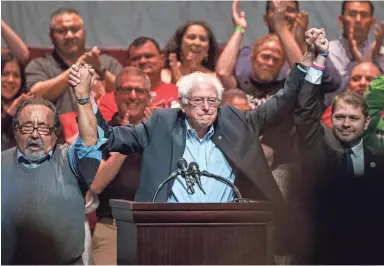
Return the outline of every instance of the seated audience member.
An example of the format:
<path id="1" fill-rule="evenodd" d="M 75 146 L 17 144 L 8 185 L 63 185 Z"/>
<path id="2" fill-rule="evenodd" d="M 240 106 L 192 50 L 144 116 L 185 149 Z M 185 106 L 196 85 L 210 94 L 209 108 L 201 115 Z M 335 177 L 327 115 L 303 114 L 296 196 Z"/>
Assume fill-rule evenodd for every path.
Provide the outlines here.
<path id="1" fill-rule="evenodd" d="M 205 21 L 187 21 L 187 22 L 178 27 L 174 35 L 170 39 L 164 49 L 164 53 L 166 58 L 166 69 L 169 71 L 164 71 L 163 78 L 176 85 L 183 76 L 197 71 L 209 74 L 215 75 L 215 70 L 218 51 L 218 44 L 211 28 Z"/>
<path id="2" fill-rule="evenodd" d="M 26 77 L 27 89 L 38 97 L 42 97 L 55 103 L 60 115 L 69 112 L 77 111 L 76 98 L 73 91 L 69 89 L 68 80 L 69 66 L 76 63 L 81 64 L 86 63 L 92 66 L 100 77 L 101 80 L 105 80 L 106 91 L 114 91 L 115 87 L 114 83 L 115 75 L 121 71 L 121 65 L 117 60 L 110 56 L 105 54 L 100 54 L 100 50 L 95 47 L 88 51 L 85 50 L 85 33 L 84 22 L 77 10 L 69 8 L 60 8 L 53 13 L 51 17 L 50 32 L 50 37 L 54 46 L 53 52 L 43 57 L 32 60 L 28 65 L 26 69 Z"/>
<path id="3" fill-rule="evenodd" d="M 219 106 L 224 88 L 216 77 L 206 73 L 194 72 L 184 77 L 179 84 L 179 95 L 181 103 L 181 108 L 155 110 L 148 120 L 135 126 L 108 126 L 103 117 L 98 114 L 98 123 L 102 128 L 109 140 L 105 148 L 109 152 L 117 152 L 129 156 L 133 153 L 140 153 L 142 157 L 139 186 L 135 196 L 135 201 L 151 201 L 159 185 L 176 169 L 177 161 L 183 157 L 188 162 L 196 161 L 200 166 L 200 170 L 206 170 L 223 177 L 238 186 L 244 197 L 258 200 L 267 199 L 275 203 L 276 209 L 276 216 L 275 225 L 280 228 L 288 225 L 285 219 L 289 217 L 286 202 L 275 181 L 261 148 L 259 137 L 269 128 L 273 128 L 281 121 L 280 116 L 292 112 L 299 92 L 307 74 L 305 68 L 312 64 L 312 57 L 305 55 L 301 63 L 292 70 L 283 88 L 275 97 L 271 97 L 266 103 L 251 111 L 241 111 L 229 105 Z M 197 186 L 194 193 L 190 194 L 186 190 L 184 179 L 180 176 L 158 193 L 157 202 L 227 202 L 235 199 L 231 189 L 224 184 L 208 178 L 202 177 L 203 189 L 210 192 L 204 194 Z M 281 248 L 275 248 L 276 252 L 283 253 L 282 247 L 287 245 L 277 241 Z M 278 239 L 283 238 L 284 230 L 277 230 L 279 234 Z M 75 85 L 78 81 L 74 77 L 70 82 Z M 71 69 L 72 77 L 77 75 L 75 70 Z M 308 72 L 308 80 L 314 79 Z M 311 86 L 312 82 L 306 82 L 306 86 Z"/>
<path id="4" fill-rule="evenodd" d="M 330 53 L 326 62 L 327 66 L 324 74 L 330 77 L 330 83 L 338 84 L 338 88 L 334 93 L 326 94 L 325 99 L 325 105 L 329 106 L 335 96 L 347 90 L 351 72 L 353 67 L 357 64 L 363 61 L 372 61 L 384 71 L 384 57 L 378 53 L 372 53 L 372 50 L 377 50 L 368 42 L 369 33 L 376 20 L 374 16 L 374 7 L 372 2 L 368 1 L 343 1 L 341 11 L 339 18 L 339 24 L 343 31 L 339 39 L 330 41 Z M 381 27 L 381 34 L 376 34 L 376 40 L 374 43 L 377 47 L 381 46 L 384 33 L 384 24 L 376 27 Z M 328 67 L 331 63 L 334 67 L 334 70 Z"/>
<path id="5" fill-rule="evenodd" d="M 304 236 L 308 238 L 304 244 L 300 245 L 303 250 L 302 261 L 296 261 L 296 264 L 318 264 L 322 265 L 355 264 L 383 264 L 384 260 L 381 251 L 384 241 L 384 214 L 380 211 L 383 200 L 382 188 L 384 184 L 384 154 L 377 154 L 367 147 L 362 138 L 370 122 L 367 103 L 361 94 L 354 92 L 346 92 L 337 96 L 332 103 L 332 129 L 322 126 L 320 119 L 322 113 L 319 105 L 321 98 L 321 78 L 316 78 L 317 86 L 306 87 L 305 83 L 299 94 L 295 112 L 295 121 L 297 126 L 298 146 L 302 157 L 303 173 L 301 180 L 297 183 L 301 188 L 298 195 L 301 208 L 306 214 L 306 223 L 300 224 L 300 238 Z M 316 66 L 324 67 L 326 59 L 322 54 L 328 51 L 328 42 L 322 33 L 315 43 L 315 48 L 319 54 L 315 61 Z M 323 70 L 312 68 L 307 72 L 315 75 L 321 75 Z"/>
<path id="6" fill-rule="evenodd" d="M 376 152 L 384 153 L 384 75 L 381 76 L 372 81 L 368 90 L 364 94 L 368 104 L 368 113 L 371 118 L 370 124 L 364 135 L 364 142 L 369 146 L 373 148 Z"/>
<path id="7" fill-rule="evenodd" d="M 93 194 L 95 198 L 98 198 L 100 204 L 96 211 L 98 220 L 93 237 L 93 258 L 96 265 L 115 265 L 117 262 L 117 233 L 109 204 L 109 199 L 117 199 L 134 200 L 135 193 L 139 185 L 139 181 L 141 162 L 141 153 L 136 153 L 125 155 L 115 152 L 105 152 L 101 164 L 94 181 L 91 186 L 88 194 Z M 116 87 L 115 98 L 118 106 L 118 110 L 114 115 L 108 124 L 111 126 L 122 126 L 132 124 L 136 125 L 147 119 L 151 112 L 149 105 L 151 98 L 151 87 L 150 80 L 144 71 L 135 67 L 126 67 L 116 76 Z"/>
<path id="8" fill-rule="evenodd" d="M 12 121 L 16 113 L 17 108 L 23 100 L 29 99 L 35 97 L 30 93 L 25 93 L 24 67 L 21 64 L 10 52 L 6 54 L 2 55 L 1 62 L 1 112 L 2 116 L 1 127 L 1 147 L 2 151 L 10 148 L 16 146 L 16 141 L 14 137 L 14 131 L 12 127 Z"/>
<path id="9" fill-rule="evenodd" d="M 50 265 L 83 264 L 82 255 L 84 251 L 84 196 L 97 171 L 101 158 L 101 146 L 106 140 L 98 136 L 97 124 L 93 109 L 89 99 L 90 94 L 89 89 L 92 79 L 91 69 L 86 65 L 79 68 L 79 75 L 83 80 L 74 88 L 78 101 L 80 135 L 75 144 L 70 146 L 56 144 L 57 135 L 60 130 L 60 123 L 57 110 L 53 104 L 46 100 L 40 98 L 26 100 L 18 107 L 13 124 L 17 145 L 18 146 L 2 152 L 2 164 L 8 166 L 1 169 L 1 217 L 7 217 L 8 223 L 2 225 L 2 264 Z"/>
<path id="10" fill-rule="evenodd" d="M 29 50 L 27 46 L 19 36 L 11 29 L 7 23 L 5 23 L 1 18 L 1 34 L 2 38 L 6 44 L 9 51 L 11 53 L 23 64 L 27 63 L 29 59 L 30 54 Z"/>
<path id="11" fill-rule="evenodd" d="M 381 73 L 378 67 L 374 64 L 370 62 L 362 62 L 357 65 L 352 69 L 349 81 L 348 91 L 352 91 L 356 92 L 360 94 L 364 94 L 368 89 L 371 81 L 380 75 Z M 322 117 L 322 121 L 330 128 L 332 124 L 331 119 L 331 106 L 329 106 L 324 112 Z"/>
<path id="12" fill-rule="evenodd" d="M 164 68 L 165 57 L 161 50 L 157 41 L 149 37 L 143 36 L 135 39 L 128 48 L 128 65 L 139 68 L 147 74 L 151 82 L 151 89 L 150 93 L 151 97 L 150 105 L 155 106 L 168 108 L 177 105 L 178 95 L 177 87 L 175 85 L 163 82 L 161 78 L 161 73 Z M 98 105 L 101 113 L 108 122 L 118 110 L 114 93 L 108 93 L 103 97 L 102 97 Z"/>

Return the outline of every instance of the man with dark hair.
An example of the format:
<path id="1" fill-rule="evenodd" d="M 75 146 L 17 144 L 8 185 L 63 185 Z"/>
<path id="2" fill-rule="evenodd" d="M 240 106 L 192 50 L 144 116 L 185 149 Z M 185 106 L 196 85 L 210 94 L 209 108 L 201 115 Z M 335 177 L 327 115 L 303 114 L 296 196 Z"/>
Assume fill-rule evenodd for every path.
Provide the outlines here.
<path id="1" fill-rule="evenodd" d="M 170 107 L 173 105 L 177 105 L 178 92 L 176 86 L 172 84 L 164 83 L 161 78 L 161 73 L 164 67 L 164 55 L 161 50 L 157 41 L 149 37 L 144 36 L 136 38 L 129 46 L 128 51 L 128 65 L 140 68 L 149 77 L 151 85 L 150 96 L 151 94 L 151 100 L 150 105 L 160 107 Z M 118 111 L 113 92 L 102 97 L 99 104 L 100 111 L 108 122 L 117 111 Z"/>
<path id="2" fill-rule="evenodd" d="M 325 105 L 329 107 L 335 95 L 347 91 L 349 78 L 353 67 L 357 64 L 364 61 L 371 61 L 381 68 L 381 72 L 384 68 L 384 57 L 380 52 L 380 48 L 383 42 L 384 24 L 376 25 L 375 41 L 371 44 L 369 42 L 369 33 L 375 24 L 374 9 L 372 2 L 368 1 L 344 1 L 342 4 L 342 12 L 338 19 L 343 32 L 339 39 L 330 41 L 330 53 L 326 62 L 327 66 L 332 63 L 335 71 L 331 71 L 328 67 L 324 74 L 330 77 L 330 82 L 338 87 L 336 91 L 325 96 Z"/>
<path id="3" fill-rule="evenodd" d="M 364 143 L 363 135 L 370 123 L 367 103 L 361 94 L 354 92 L 346 92 L 337 96 L 332 103 L 332 129 L 323 126 L 320 120 L 322 111 L 319 107 L 321 88 L 320 84 L 300 92 L 295 113 L 296 130 L 298 137 L 298 143 L 303 169 L 302 178 L 298 179 L 295 185 L 297 192 L 297 204 L 306 219 L 296 223 L 301 230 L 300 239 L 304 241 L 296 245 L 302 249 L 301 259 L 295 264 L 384 264 L 381 250 L 384 243 L 384 215 L 381 211 L 383 199 L 382 188 L 384 184 L 384 155 L 375 152 Z M 314 63 L 319 66 L 324 66 L 326 60 L 325 56 L 320 56 Z M 316 45 L 316 49 L 322 53 L 327 52 L 328 48 L 325 41 L 323 47 Z"/>
<path id="4" fill-rule="evenodd" d="M 69 70 L 69 66 L 75 63 L 83 64 L 86 63 L 92 66 L 99 76 L 101 80 L 105 80 L 106 91 L 114 91 L 115 87 L 115 75 L 121 71 L 122 66 L 117 60 L 110 56 L 101 53 L 100 49 L 93 47 L 90 51 L 86 51 L 85 46 L 85 31 L 84 22 L 77 10 L 70 8 L 60 8 L 53 13 L 51 17 L 49 32 L 54 48 L 53 53 L 31 61 L 26 68 L 26 81 L 27 89 L 38 97 L 42 97 L 55 103 L 57 109 L 60 115 L 69 112 L 73 112 L 77 111 L 76 98 L 74 94 L 69 88 L 68 80 Z"/>
<path id="5" fill-rule="evenodd" d="M 83 78 L 81 83 L 76 86 L 75 92 L 79 114 L 78 120 L 80 135 L 72 146 L 55 144 L 60 130 L 60 122 L 57 110 L 53 104 L 46 100 L 40 98 L 26 100 L 19 106 L 13 123 L 17 147 L 2 152 L 1 189 L 1 211 L 2 217 L 7 217 L 6 223 L 2 225 L 2 264 L 33 264 L 38 265 L 59 264 L 83 264 L 82 257 L 84 250 L 84 196 L 97 171 L 101 158 L 101 146 L 107 140 L 99 138 L 97 128 L 97 123 L 89 97 L 94 71 L 86 65 L 80 68 L 79 73 Z"/>

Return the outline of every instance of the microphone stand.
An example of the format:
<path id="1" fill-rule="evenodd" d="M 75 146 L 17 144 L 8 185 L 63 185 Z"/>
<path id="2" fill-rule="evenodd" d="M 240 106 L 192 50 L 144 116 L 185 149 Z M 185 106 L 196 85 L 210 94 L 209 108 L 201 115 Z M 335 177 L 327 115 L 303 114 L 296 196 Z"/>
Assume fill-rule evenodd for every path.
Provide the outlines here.
<path id="1" fill-rule="evenodd" d="M 158 195 L 158 194 L 165 184 L 166 184 L 170 181 L 175 178 L 179 175 L 181 175 L 181 170 L 179 169 L 175 171 L 174 171 L 169 177 L 160 184 L 153 197 L 152 202 L 155 202 Z"/>
<path id="2" fill-rule="evenodd" d="M 201 172 L 201 175 L 204 176 L 208 177 L 213 178 L 223 183 L 232 188 L 233 191 L 237 197 L 238 198 L 234 199 L 235 202 L 244 200 L 248 201 L 248 200 L 243 198 L 240 192 L 236 186 L 226 179 L 220 176 L 212 174 L 204 170 L 204 171 Z"/>

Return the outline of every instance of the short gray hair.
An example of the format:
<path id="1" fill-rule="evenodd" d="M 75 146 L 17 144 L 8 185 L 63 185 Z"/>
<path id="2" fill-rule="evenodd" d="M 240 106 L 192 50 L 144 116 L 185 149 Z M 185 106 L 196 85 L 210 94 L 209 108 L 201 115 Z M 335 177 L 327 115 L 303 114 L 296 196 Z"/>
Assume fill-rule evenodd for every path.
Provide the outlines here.
<path id="1" fill-rule="evenodd" d="M 53 114 L 54 123 L 53 125 L 54 131 L 57 137 L 60 134 L 61 130 L 61 124 L 58 112 L 55 106 L 49 101 L 42 98 L 31 98 L 33 99 L 28 99 L 22 102 L 17 108 L 15 116 L 13 120 L 13 125 L 14 131 L 16 131 L 20 124 L 19 123 L 19 119 L 21 111 L 28 105 L 39 105 L 46 106 L 52 110 Z"/>
<path id="2" fill-rule="evenodd" d="M 213 76 L 213 75 L 201 72 L 194 72 L 192 73 L 182 77 L 178 84 L 178 91 L 179 97 L 181 100 L 182 104 L 187 104 L 186 97 L 188 97 L 190 90 L 199 84 L 204 83 L 211 83 L 215 88 L 216 89 L 219 101 L 221 101 L 223 92 L 224 92 L 224 88 L 222 84 L 217 77 Z"/>
<path id="3" fill-rule="evenodd" d="M 128 67 L 124 67 L 122 71 L 116 76 L 115 84 L 116 86 L 116 90 L 119 90 L 120 88 L 121 77 L 124 75 L 131 75 L 138 76 L 142 77 L 145 81 L 145 88 L 149 93 L 151 89 L 151 83 L 149 78 L 147 74 L 139 68 L 131 66 L 126 66 Z"/>

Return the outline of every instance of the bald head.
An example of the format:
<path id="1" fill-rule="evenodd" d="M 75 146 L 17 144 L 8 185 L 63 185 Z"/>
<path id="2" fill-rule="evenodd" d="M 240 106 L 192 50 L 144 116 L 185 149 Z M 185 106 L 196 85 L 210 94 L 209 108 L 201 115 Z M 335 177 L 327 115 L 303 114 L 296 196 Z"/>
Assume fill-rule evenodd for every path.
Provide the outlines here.
<path id="1" fill-rule="evenodd" d="M 379 76 L 381 73 L 378 67 L 372 63 L 370 62 L 362 62 L 354 67 L 351 72 L 349 83 L 349 90 L 363 94 L 369 87 L 370 82 L 375 78 Z"/>

